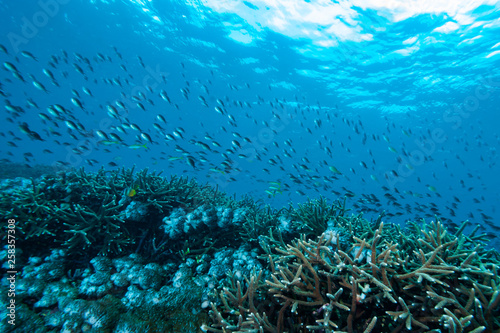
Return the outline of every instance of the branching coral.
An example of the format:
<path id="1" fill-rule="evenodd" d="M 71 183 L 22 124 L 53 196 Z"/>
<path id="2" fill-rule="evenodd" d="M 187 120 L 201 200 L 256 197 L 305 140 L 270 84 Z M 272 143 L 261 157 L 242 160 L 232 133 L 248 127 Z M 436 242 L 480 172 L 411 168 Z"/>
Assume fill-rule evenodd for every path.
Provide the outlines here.
<path id="1" fill-rule="evenodd" d="M 147 169 L 136 172 L 132 168 L 109 171 L 102 169 L 94 173 L 87 173 L 83 169 L 62 171 L 36 179 L 19 179 L 3 183 L 4 187 L 0 193 L 0 216 L 18 221 L 18 231 L 22 236 L 19 241 L 22 247 L 32 252 L 26 256 L 48 252 L 48 247 L 59 246 L 69 249 L 68 256 L 78 260 L 100 254 L 115 256 L 126 251 L 133 251 L 155 260 L 160 260 L 175 253 L 183 260 L 190 256 L 203 255 L 219 245 L 237 245 L 243 241 L 257 242 L 260 235 L 273 229 L 279 216 L 278 212 L 268 206 L 263 207 L 248 196 L 238 201 L 213 188 L 182 177 L 164 177 Z M 173 225 L 171 217 L 177 211 L 187 223 Z"/>
<path id="2" fill-rule="evenodd" d="M 406 331 L 429 332 L 494 332 L 500 328 L 500 279 L 497 275 L 498 263 L 479 243 L 460 233 L 456 235 L 449 234 L 439 220 L 422 226 L 421 231 L 415 236 L 416 242 L 407 241 L 403 248 L 395 240 L 406 236 L 394 234 L 400 228 L 379 222 L 376 229 L 357 216 L 352 222 L 358 231 L 352 234 L 353 243 L 350 249 L 343 251 L 333 240 L 332 234 L 323 233 L 317 240 L 307 240 L 304 236 L 284 246 L 269 236 L 264 243 L 270 275 L 264 284 L 256 284 L 256 275 L 246 282 L 247 293 L 243 293 L 241 284 L 224 289 L 220 296 L 223 307 L 219 310 L 213 303 L 211 314 L 215 320 L 212 326 L 204 326 L 205 331 L 220 332 L 368 332 L 399 332 Z M 248 290 L 258 295 L 260 299 L 250 300 Z M 254 318 L 251 326 L 242 326 L 243 321 Z M 257 305 L 263 307 L 266 311 L 255 313 Z M 346 222 L 343 216 L 338 222 Z M 274 252 L 269 244 L 275 246 Z"/>
<path id="3" fill-rule="evenodd" d="M 163 253 L 163 232 L 160 228 L 162 218 L 176 208 L 190 212 L 203 205 L 218 207 L 234 208 L 250 206 L 258 210 L 255 205 L 251 206 L 248 198 L 241 201 L 233 200 L 216 189 L 185 178 L 173 176 L 169 178 L 162 177 L 157 173 L 146 170 L 136 172 L 132 169 L 124 169 L 109 171 L 102 169 L 95 173 L 86 173 L 83 169 L 58 172 L 56 175 L 47 175 L 37 179 L 23 180 L 20 185 L 0 191 L 0 215 L 6 218 L 12 218 L 19 222 L 18 231 L 23 237 L 20 241 L 25 249 L 32 249 L 34 253 L 47 250 L 46 244 L 63 246 L 70 249 L 69 255 L 79 255 L 83 253 L 87 256 L 102 254 L 116 255 L 126 250 L 142 251 L 151 255 Z M 208 239 L 198 237 L 198 244 L 214 244 Z M 176 247 L 171 247 L 170 251 L 177 251 Z M 187 239 L 181 239 L 180 244 Z"/>
<path id="4" fill-rule="evenodd" d="M 112 256 L 125 251 L 143 254 L 149 260 L 169 259 L 196 262 L 210 251 L 222 246 L 260 245 L 264 254 L 260 258 L 268 267 L 242 280 L 242 276 L 256 263 L 256 252 L 251 259 L 238 258 L 244 264 L 233 265 L 228 284 L 219 289 L 211 305 L 212 324 L 203 326 L 203 330 L 211 332 L 400 332 L 497 332 L 500 328 L 500 279 L 497 275 L 500 257 L 497 251 L 484 249 L 484 235 L 477 235 L 478 228 L 468 235 L 463 234 L 465 223 L 451 234 L 438 219 L 430 223 L 410 223 L 408 228 L 382 222 L 383 215 L 374 221 L 367 221 L 361 214 L 347 216 L 344 202 L 338 201 L 331 205 L 323 198 L 278 211 L 247 198 L 238 201 L 228 197 L 216 189 L 179 177 L 165 178 L 145 170 L 136 173 L 132 170 L 101 171 L 86 174 L 82 169 L 45 176 L 36 180 L 16 180 L 16 185 L 0 190 L 0 215 L 18 220 L 19 244 L 28 256 L 41 255 L 52 247 L 66 247 L 69 259 L 100 254 Z M 219 279 L 224 273 L 210 270 Z"/>
<path id="5" fill-rule="evenodd" d="M 270 207 L 271 206 L 266 206 L 262 208 L 254 204 L 250 206 L 249 212 L 246 222 L 243 226 L 243 237 L 249 241 L 257 241 L 261 235 L 267 234 L 271 230 L 275 229 L 277 225 L 279 217 L 281 211 L 277 211 Z"/>
<path id="6" fill-rule="evenodd" d="M 335 219 L 339 217 L 343 217 L 348 210 L 345 206 L 345 199 L 342 201 L 339 200 L 330 205 L 325 198 L 322 197 L 314 200 L 309 200 L 303 204 L 298 204 L 297 208 L 290 206 L 286 214 L 290 218 L 294 221 L 294 229 L 301 233 L 309 235 L 317 235 L 324 231 L 327 227 L 328 223 L 331 219 Z"/>
<path id="7" fill-rule="evenodd" d="M 265 284 L 261 281 L 262 275 L 262 270 L 255 274 L 255 270 L 250 279 L 245 278 L 246 284 L 246 289 L 244 289 L 240 282 L 233 277 L 231 279 L 231 288 L 223 288 L 220 294 L 224 310 L 232 315 L 237 317 L 236 323 L 231 323 L 226 320 L 213 303 L 211 305 L 212 309 L 211 313 L 215 322 L 220 329 L 203 325 L 202 330 L 206 332 L 214 332 L 218 333 L 229 332 L 258 332 L 264 330 L 274 332 L 277 328 L 271 324 L 266 314 L 268 310 L 265 307 L 265 303 L 261 302 L 265 296 L 263 293 Z"/>

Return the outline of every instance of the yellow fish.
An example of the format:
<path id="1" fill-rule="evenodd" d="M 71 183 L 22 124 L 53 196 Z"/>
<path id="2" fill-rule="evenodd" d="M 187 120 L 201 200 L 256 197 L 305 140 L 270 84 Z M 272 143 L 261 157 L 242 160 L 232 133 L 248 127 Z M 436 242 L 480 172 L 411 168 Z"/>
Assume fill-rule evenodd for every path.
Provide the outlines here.
<path id="1" fill-rule="evenodd" d="M 139 187 L 138 183 L 137 185 L 136 183 L 133 187 L 128 190 L 127 196 L 130 197 L 134 197 L 137 193 L 137 191 Z"/>
<path id="2" fill-rule="evenodd" d="M 284 192 L 276 190 L 271 191 L 269 190 L 264 191 L 268 194 L 268 197 L 274 197 L 278 194 L 282 194 Z"/>

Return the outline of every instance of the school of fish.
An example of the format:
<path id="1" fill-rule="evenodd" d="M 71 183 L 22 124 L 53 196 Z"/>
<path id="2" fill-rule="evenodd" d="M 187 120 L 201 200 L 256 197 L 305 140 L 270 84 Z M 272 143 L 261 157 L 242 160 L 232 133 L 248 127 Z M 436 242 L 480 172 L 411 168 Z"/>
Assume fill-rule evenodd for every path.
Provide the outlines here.
<path id="1" fill-rule="evenodd" d="M 462 152 L 446 152 L 447 159 L 436 161 L 433 157 L 441 153 L 431 130 L 426 127 L 427 120 L 409 112 L 381 117 L 379 126 L 371 123 L 370 117 L 345 111 L 341 105 L 324 105 L 316 100 L 309 100 L 298 92 L 285 92 L 266 82 L 243 82 L 237 78 L 226 77 L 221 69 L 205 69 L 196 78 L 193 64 L 182 61 L 155 71 L 155 64 L 149 64 L 144 55 L 124 56 L 118 46 L 93 54 L 59 51 L 48 55 L 38 55 L 26 50 L 15 54 L 4 45 L 0 45 L 0 57 L 2 64 L 0 88 L 6 125 L 1 133 L 3 162 L 15 162 L 33 165 L 40 163 L 50 164 L 57 168 L 85 167 L 89 169 L 140 166 L 162 171 L 166 174 L 183 173 L 231 193 L 246 194 L 278 206 L 286 202 L 300 202 L 323 195 L 331 200 L 347 196 L 352 207 L 374 216 L 384 211 L 387 219 L 432 219 L 437 216 L 456 228 L 466 218 L 479 224 L 493 238 L 500 227 L 494 223 L 492 213 L 483 209 L 486 200 L 480 190 L 488 187 L 478 174 L 468 170 Z M 493 143 L 482 140 L 481 131 L 470 127 L 476 133 L 473 141 L 462 137 L 446 138 L 454 141 L 465 151 L 481 148 L 480 160 L 490 168 L 495 167 L 500 140 L 498 135 Z M 440 188 L 440 174 L 427 167 L 437 165 L 447 174 L 467 175 L 456 179 L 456 188 Z M 415 142 L 421 143 L 420 161 L 415 160 Z M 451 194 L 457 191 L 470 194 L 465 198 Z M 214 95 L 213 90 L 226 93 Z"/>

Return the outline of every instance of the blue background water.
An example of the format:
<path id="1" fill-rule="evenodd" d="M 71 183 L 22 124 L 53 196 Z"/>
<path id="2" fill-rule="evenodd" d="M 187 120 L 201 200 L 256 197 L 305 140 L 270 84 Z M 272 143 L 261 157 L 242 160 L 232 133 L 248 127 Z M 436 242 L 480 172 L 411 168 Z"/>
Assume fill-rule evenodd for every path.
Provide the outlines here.
<path id="1" fill-rule="evenodd" d="M 0 139 L 3 158 L 15 162 L 96 169 L 102 166 L 111 170 L 110 161 L 120 166 L 161 170 L 165 174 L 188 175 L 238 197 L 246 194 L 277 207 L 323 196 L 333 200 L 350 192 L 349 204 L 373 217 L 383 210 L 393 215 L 385 219 L 396 223 L 438 215 L 457 225 L 467 218 L 491 234 L 500 228 L 498 211 L 500 179 L 498 172 L 500 77 L 499 3 L 480 1 L 454 6 L 422 1 L 416 9 L 399 2 L 393 9 L 375 1 L 336 2 L 272 1 L 108 1 L 56 0 L 52 1 L 3 1 L 0 5 L 0 43 L 8 49 L 8 55 L 0 51 L 0 61 L 14 64 L 27 82 L 16 79 L 7 69 L 1 68 L 3 133 Z M 146 143 L 147 149 L 130 149 L 128 145 L 145 143 L 137 131 L 126 129 L 126 135 L 115 129 L 123 123 L 134 123 L 152 137 L 153 143 Z M 52 121 L 44 121 L 37 115 L 56 103 L 66 107 L 68 113 Z M 105 146 L 95 131 L 118 134 L 126 143 Z M 109 117 L 106 106 L 115 105 L 118 100 L 127 106 L 120 120 Z M 46 141 L 33 141 L 17 127 L 24 121 Z M 64 120 L 80 121 L 86 131 L 69 130 Z M 184 129 L 183 139 L 165 140 L 178 126 Z M 141 99 L 145 112 L 131 98 L 141 92 L 153 103 Z M 4 107 L 9 104 L 24 108 L 18 117 Z M 47 88 L 49 94 L 34 87 L 30 74 Z M 70 103 L 76 90 L 85 110 Z M 43 73 L 43 68 L 53 71 L 58 87 Z M 224 102 L 225 114 L 216 113 L 217 99 Z M 22 56 L 21 51 L 30 51 L 39 61 Z M 162 90 L 168 94 L 172 104 L 159 97 Z M 54 68 L 49 65 L 52 55 L 60 61 Z M 78 64 L 85 72 L 85 76 L 77 72 L 72 64 Z M 160 113 L 168 121 L 165 125 L 156 118 Z M 103 81 L 119 79 L 123 86 Z M 112 61 L 99 61 L 98 52 Z M 93 96 L 86 95 L 81 87 L 91 89 Z M 203 149 L 197 142 L 208 144 L 212 150 Z M 189 87 L 188 100 L 180 90 Z M 25 103 L 30 97 L 39 108 Z M 188 156 L 195 161 L 195 168 L 188 164 Z M 222 161 L 231 161 L 231 167 L 221 166 Z M 198 96 L 203 96 L 209 106 L 204 106 Z M 94 72 L 81 58 L 88 58 Z M 221 146 L 215 147 L 207 134 Z M 231 143 L 236 139 L 241 149 Z M 342 173 L 332 172 L 332 165 Z M 139 55 L 146 66 L 140 66 Z"/>

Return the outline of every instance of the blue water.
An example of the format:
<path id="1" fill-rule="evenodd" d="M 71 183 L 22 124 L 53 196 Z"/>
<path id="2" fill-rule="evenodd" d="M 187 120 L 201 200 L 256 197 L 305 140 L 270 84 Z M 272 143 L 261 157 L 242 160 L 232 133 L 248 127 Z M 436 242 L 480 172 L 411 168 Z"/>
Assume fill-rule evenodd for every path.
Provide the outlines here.
<path id="1" fill-rule="evenodd" d="M 131 167 L 162 171 L 164 175 L 185 175 L 210 184 L 238 198 L 247 194 L 277 208 L 324 196 L 332 200 L 349 194 L 348 205 L 372 218 L 385 209 L 387 221 L 396 223 L 438 216 L 453 226 L 467 219 L 492 236 L 500 228 L 498 163 L 500 86 L 499 4 L 491 1 L 446 5 L 423 1 L 416 9 L 402 2 L 392 9 L 380 1 L 331 2 L 323 1 L 116 1 L 50 0 L 44 1 L 1 1 L 0 6 L 0 42 L 9 54 L 0 51 L 0 62 L 14 64 L 25 83 L 4 67 L 0 70 L 2 98 L 2 122 L 1 151 L 4 161 L 87 169 Z M 45 141 L 34 140 L 18 128 L 24 122 Z M 67 111 L 58 117 L 49 114 L 46 108 L 59 103 Z M 96 131 L 118 134 L 123 142 L 99 137 Z M 109 115 L 107 105 L 112 105 L 120 114 L 116 119 Z M 67 127 L 66 120 L 83 125 L 78 131 Z M 58 86 L 42 71 L 49 68 Z M 35 87 L 33 79 L 43 84 L 47 92 Z M 70 101 L 73 97 L 82 102 L 83 110 Z M 130 129 L 130 123 L 140 126 L 141 131 Z M 52 120 L 43 120 L 38 114 L 47 114 Z M 162 90 L 168 95 L 170 103 L 161 97 Z M 21 51 L 28 51 L 38 59 L 34 60 Z M 14 113 L 8 105 L 23 108 Z M 147 142 L 142 133 L 149 135 L 153 142 Z M 92 97 L 84 92 L 83 86 L 91 91 Z M 222 115 L 214 108 L 223 106 Z M 129 148 L 136 143 L 145 147 Z"/>

